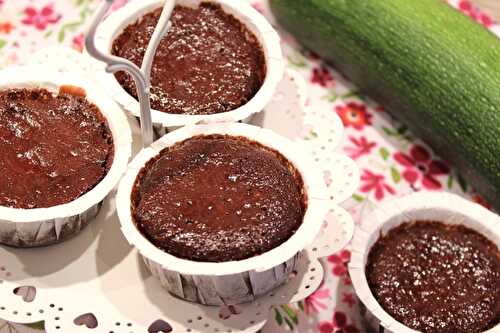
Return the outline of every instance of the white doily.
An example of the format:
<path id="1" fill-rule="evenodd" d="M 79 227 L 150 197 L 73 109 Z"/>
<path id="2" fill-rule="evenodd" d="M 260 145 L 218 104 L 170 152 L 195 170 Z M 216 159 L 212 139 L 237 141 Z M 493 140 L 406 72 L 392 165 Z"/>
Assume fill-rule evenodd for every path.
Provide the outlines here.
<path id="1" fill-rule="evenodd" d="M 306 97 L 304 84 L 299 76 L 290 71 L 281 84 L 274 99 L 254 122 L 285 136 L 303 142 L 303 148 L 312 150 L 331 192 L 331 209 L 323 224 L 323 229 L 311 246 L 303 251 L 298 269 L 288 283 L 255 302 L 236 306 L 212 307 L 189 303 L 175 298 L 163 290 L 158 281 L 148 273 L 135 250 L 131 248 L 121 234 L 114 206 L 114 193 L 106 200 L 99 217 L 78 236 L 62 244 L 44 248 L 28 249 L 17 249 L 0 246 L 0 317 L 13 322 L 27 323 L 45 320 L 47 332 L 102 332 L 106 333 L 173 332 L 255 332 L 266 323 L 271 305 L 300 301 L 317 289 L 323 278 L 323 270 L 318 258 L 332 254 L 347 244 L 352 235 L 354 226 L 350 215 L 337 205 L 351 195 L 358 184 L 359 172 L 353 160 L 334 151 L 342 135 L 342 123 L 335 113 L 322 113 L 302 107 Z M 58 47 L 44 50 L 34 56 L 33 62 L 81 73 L 88 78 L 93 78 L 93 65 L 83 56 L 73 51 Z M 136 122 L 131 119 L 137 151 L 141 142 Z"/>

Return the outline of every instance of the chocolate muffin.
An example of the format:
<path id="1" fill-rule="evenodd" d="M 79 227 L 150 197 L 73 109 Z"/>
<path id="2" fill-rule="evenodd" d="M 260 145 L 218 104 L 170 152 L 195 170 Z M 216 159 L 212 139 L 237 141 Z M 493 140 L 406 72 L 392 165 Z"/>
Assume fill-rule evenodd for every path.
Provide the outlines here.
<path id="1" fill-rule="evenodd" d="M 256 37 L 236 18 L 224 12 L 220 5 L 207 2 L 196 8 L 176 6 L 171 17 L 172 27 L 159 45 L 153 63 L 151 77 L 151 104 L 154 109 L 171 114 L 204 115 L 214 114 L 233 110 L 245 104 L 257 93 L 264 81 L 266 69 L 264 54 Z M 128 26 L 114 41 L 112 47 L 112 54 L 128 59 L 140 67 L 146 50 L 161 13 L 161 8 L 150 13 L 146 14 L 135 23 Z M 137 94 L 133 80 L 127 73 L 119 72 L 115 76 L 125 90 L 137 99 Z"/>
<path id="2" fill-rule="evenodd" d="M 62 87 L 57 95 L 43 89 L 11 89 L 0 91 L 0 169 L 2 174 L 0 178 L 0 206 L 29 209 L 50 207 L 71 202 L 91 190 L 105 177 L 112 163 L 114 149 L 112 135 L 106 120 L 97 107 L 85 98 L 83 90 L 72 87 Z"/>
<path id="3" fill-rule="evenodd" d="M 220 135 L 203 135 L 191 138 L 162 150 L 158 156 L 148 162 L 138 175 L 132 194 L 132 214 L 138 229 L 157 247 L 177 257 L 201 262 L 220 262 L 245 259 L 271 250 L 289 239 L 302 224 L 307 204 L 307 199 L 300 174 L 290 162 L 278 152 L 243 137 Z"/>
<path id="4" fill-rule="evenodd" d="M 497 246 L 479 233 L 466 227 L 430 221 L 418 221 L 397 226 L 376 242 L 369 253 L 366 271 L 367 280 L 374 296 L 384 309 L 398 321 L 411 328 L 422 332 L 461 333 L 482 332 L 494 327 L 500 322 L 500 253 Z"/>

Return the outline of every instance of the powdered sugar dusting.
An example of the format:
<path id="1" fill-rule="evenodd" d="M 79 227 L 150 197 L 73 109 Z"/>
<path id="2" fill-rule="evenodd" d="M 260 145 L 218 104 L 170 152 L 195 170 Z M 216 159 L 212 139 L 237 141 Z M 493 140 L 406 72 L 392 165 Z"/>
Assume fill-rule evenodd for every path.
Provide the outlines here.
<path id="1" fill-rule="evenodd" d="M 43 89 L 12 89 L 0 92 L 0 150 L 2 154 L 0 165 L 2 172 L 0 179 L 0 205 L 22 208 L 50 207 L 71 201 L 92 189 L 107 173 L 113 158 L 113 143 L 110 130 L 96 106 L 90 103 L 83 97 L 64 93 L 57 95 Z"/>
<path id="2" fill-rule="evenodd" d="M 136 187 L 133 194 L 134 218 L 139 228 L 155 245 L 171 254 L 192 260 L 213 262 L 245 259 L 265 252 L 281 244 L 292 236 L 302 223 L 307 204 L 301 177 L 296 169 L 279 153 L 245 138 L 219 135 L 194 137 L 165 149 L 142 170 L 136 181 Z"/>
<path id="3" fill-rule="evenodd" d="M 416 330 L 427 332 L 482 332 L 496 325 L 500 320 L 500 252 L 494 244 L 473 230 L 460 226 L 449 226 L 436 222 L 418 222 L 411 224 L 405 224 L 394 229 L 377 241 L 370 252 L 366 271 L 368 281 L 373 293 L 384 309 L 399 321 Z"/>
<path id="4" fill-rule="evenodd" d="M 173 23 L 168 35 L 161 42 L 157 50 L 152 70 L 152 78 L 151 101 L 154 108 L 164 112 L 180 114 L 210 114 L 228 111 L 243 105 L 255 94 L 262 84 L 265 74 L 265 62 L 262 50 L 255 37 L 235 18 L 227 14 L 217 5 L 205 3 L 198 8 L 192 8 L 177 6 L 171 18 Z M 145 51 L 161 12 L 157 10 L 146 15 L 138 22 L 128 27 L 113 43 L 113 54 L 129 59 L 138 65 L 142 63 Z M 128 92 L 136 97 L 135 87 L 130 76 L 124 73 L 119 73 L 115 76 Z"/>

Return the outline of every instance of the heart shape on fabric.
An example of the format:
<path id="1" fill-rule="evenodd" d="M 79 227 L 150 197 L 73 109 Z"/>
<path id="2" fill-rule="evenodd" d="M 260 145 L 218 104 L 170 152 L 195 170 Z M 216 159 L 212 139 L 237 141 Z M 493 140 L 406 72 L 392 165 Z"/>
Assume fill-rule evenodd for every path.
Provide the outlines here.
<path id="1" fill-rule="evenodd" d="M 160 320 L 157 320 L 150 325 L 148 329 L 148 333 L 168 333 L 173 331 L 173 330 L 170 324 L 169 324 L 163 320 L 159 319 Z"/>
<path id="2" fill-rule="evenodd" d="M 31 302 L 35 299 L 36 295 L 36 288 L 32 286 L 19 286 L 21 287 L 16 287 L 13 291 L 14 294 L 18 296 L 22 297 L 23 301 L 30 303 Z"/>
<path id="3" fill-rule="evenodd" d="M 87 313 L 79 316 L 74 319 L 74 324 L 81 326 L 85 325 L 86 327 L 90 329 L 94 329 L 98 326 L 98 322 L 96 317 L 91 313 Z"/>

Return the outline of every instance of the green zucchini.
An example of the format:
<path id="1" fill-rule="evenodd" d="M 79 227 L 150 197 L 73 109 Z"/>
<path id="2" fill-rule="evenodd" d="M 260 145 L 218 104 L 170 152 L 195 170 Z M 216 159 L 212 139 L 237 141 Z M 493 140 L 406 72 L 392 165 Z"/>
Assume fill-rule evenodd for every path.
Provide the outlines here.
<path id="1" fill-rule="evenodd" d="M 433 147 L 435 151 L 452 163 L 460 172 L 496 209 L 500 211 L 500 40 L 485 29 L 440 0 L 270 0 L 272 10 L 279 24 L 289 31 L 306 47 L 314 51 L 327 61 L 332 63 L 356 84 L 364 93 L 378 101 L 389 111 L 408 125 L 410 129 Z"/>

